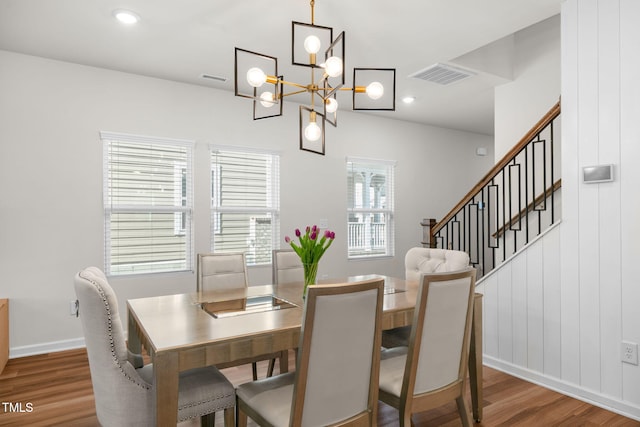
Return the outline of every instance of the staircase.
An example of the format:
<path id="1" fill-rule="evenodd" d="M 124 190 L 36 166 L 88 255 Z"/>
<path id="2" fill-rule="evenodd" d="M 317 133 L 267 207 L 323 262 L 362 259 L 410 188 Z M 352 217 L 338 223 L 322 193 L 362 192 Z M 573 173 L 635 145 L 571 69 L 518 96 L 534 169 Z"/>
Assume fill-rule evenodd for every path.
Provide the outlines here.
<path id="1" fill-rule="evenodd" d="M 429 232 L 425 246 L 465 251 L 469 254 L 471 263 L 477 270 L 478 278 L 483 277 L 532 241 L 561 218 L 560 133 L 560 102 L 558 102 L 471 190 L 439 223 L 432 219 L 427 225 Z"/>

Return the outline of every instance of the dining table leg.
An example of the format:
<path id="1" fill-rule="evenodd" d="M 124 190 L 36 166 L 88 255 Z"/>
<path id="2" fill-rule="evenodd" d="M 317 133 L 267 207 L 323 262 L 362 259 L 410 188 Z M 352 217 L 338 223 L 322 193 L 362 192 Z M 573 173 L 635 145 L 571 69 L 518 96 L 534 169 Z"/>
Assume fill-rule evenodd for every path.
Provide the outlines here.
<path id="1" fill-rule="evenodd" d="M 177 423 L 179 374 L 178 355 L 176 352 L 167 352 L 155 355 L 153 362 L 154 381 L 156 401 L 156 415 L 155 426 L 168 426 L 175 427 Z"/>
<path id="2" fill-rule="evenodd" d="M 483 375 L 482 322 L 482 294 L 476 293 L 474 299 L 474 307 L 472 325 L 469 359 L 469 373 L 471 393 L 473 417 L 476 422 L 481 422 L 483 414 L 483 389 L 482 391 Z"/>
<path id="3" fill-rule="evenodd" d="M 138 326 L 130 312 L 128 312 L 128 332 L 127 347 L 132 353 L 137 354 L 142 354 L 142 346 L 138 332 Z"/>
<path id="4" fill-rule="evenodd" d="M 283 350 L 281 354 L 280 363 L 280 373 L 287 373 L 289 370 L 289 362 L 288 360 L 289 350 Z"/>

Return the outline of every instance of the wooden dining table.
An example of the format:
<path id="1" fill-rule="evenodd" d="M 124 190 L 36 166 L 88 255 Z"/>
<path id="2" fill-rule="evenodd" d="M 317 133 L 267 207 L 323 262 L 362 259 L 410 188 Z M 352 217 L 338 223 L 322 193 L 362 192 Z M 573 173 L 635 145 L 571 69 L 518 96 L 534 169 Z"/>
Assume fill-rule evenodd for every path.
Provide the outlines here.
<path id="1" fill-rule="evenodd" d="M 143 346 L 152 359 L 156 394 L 156 426 L 175 426 L 177 421 L 178 389 L 179 373 L 194 368 L 214 365 L 221 369 L 230 366 L 235 366 L 260 355 L 298 348 L 303 313 L 302 282 L 289 284 L 251 286 L 243 289 L 199 292 L 127 300 L 128 324 L 128 347 L 132 352 L 141 353 Z M 329 283 L 344 283 L 382 277 L 385 281 L 383 317 L 383 329 L 390 329 L 411 324 L 417 295 L 418 282 L 380 275 L 362 275 L 339 280 L 333 279 Z M 476 293 L 470 353 L 469 368 L 473 414 L 476 421 L 482 420 L 482 296 Z M 281 373 L 288 371 L 287 358 L 282 357 Z"/>

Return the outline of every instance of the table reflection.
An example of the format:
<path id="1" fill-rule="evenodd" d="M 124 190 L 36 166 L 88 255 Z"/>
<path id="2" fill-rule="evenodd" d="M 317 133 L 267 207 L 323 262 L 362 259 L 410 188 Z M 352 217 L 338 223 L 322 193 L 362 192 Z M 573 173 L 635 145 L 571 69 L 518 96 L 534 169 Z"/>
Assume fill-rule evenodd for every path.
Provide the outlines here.
<path id="1" fill-rule="evenodd" d="M 207 302 L 202 302 L 200 305 L 203 310 L 212 316 L 217 319 L 261 312 L 271 311 L 297 307 L 296 305 L 282 298 L 277 297 L 272 294 L 252 296 L 230 300 Z"/>

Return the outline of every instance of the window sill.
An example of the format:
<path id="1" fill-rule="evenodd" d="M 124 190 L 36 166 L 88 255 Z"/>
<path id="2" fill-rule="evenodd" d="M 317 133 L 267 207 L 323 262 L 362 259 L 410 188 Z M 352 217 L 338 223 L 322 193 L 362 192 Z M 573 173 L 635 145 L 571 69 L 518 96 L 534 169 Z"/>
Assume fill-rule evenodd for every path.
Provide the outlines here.
<path id="1" fill-rule="evenodd" d="M 369 261 L 387 259 L 392 259 L 396 256 L 392 255 L 373 255 L 369 256 L 348 257 L 348 261 Z"/>

